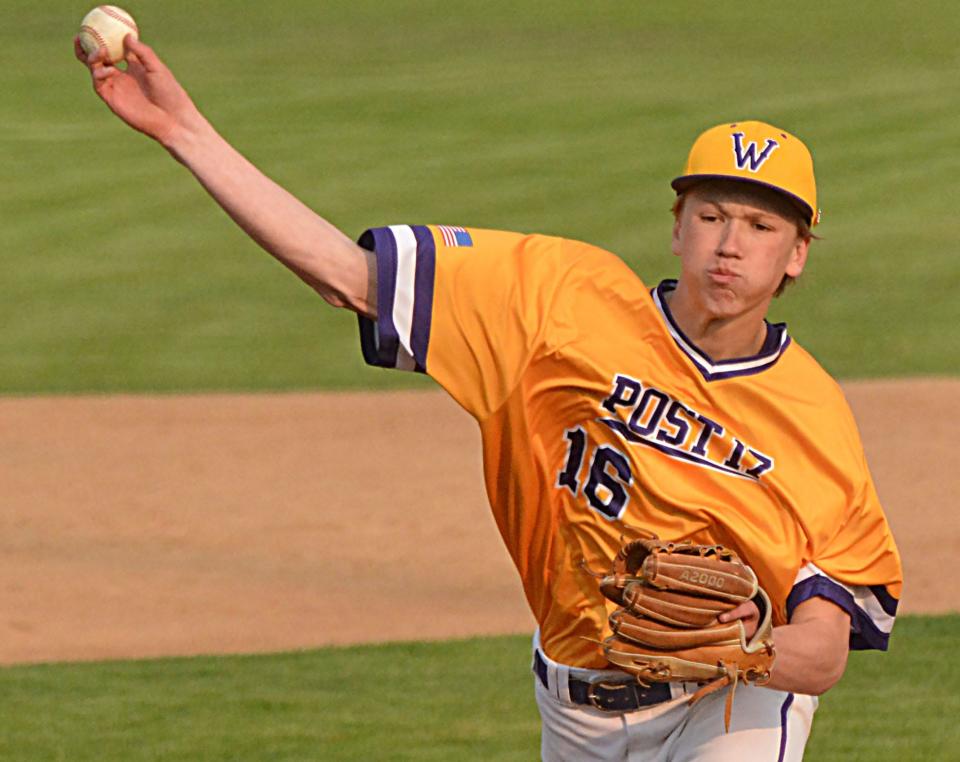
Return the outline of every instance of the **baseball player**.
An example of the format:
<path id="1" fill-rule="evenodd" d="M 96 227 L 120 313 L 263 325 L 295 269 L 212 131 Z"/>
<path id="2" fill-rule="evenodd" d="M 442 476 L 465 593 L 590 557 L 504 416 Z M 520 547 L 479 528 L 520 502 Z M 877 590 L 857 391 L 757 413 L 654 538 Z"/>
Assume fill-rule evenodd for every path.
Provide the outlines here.
<path id="1" fill-rule="evenodd" d="M 542 722 L 541 753 L 546 760 L 801 760 L 819 695 L 841 678 L 849 649 L 886 649 L 901 590 L 901 562 L 871 479 L 853 418 L 838 386 L 780 325 L 765 321 L 770 302 L 806 265 L 818 207 L 811 155 L 799 138 L 768 124 L 753 121 L 721 124 L 698 137 L 678 178 L 671 247 L 679 262 L 679 277 L 649 288 L 615 255 L 583 243 L 552 237 L 439 225 L 399 225 L 369 229 L 356 243 L 262 174 L 219 136 L 150 47 L 127 37 L 127 71 L 85 57 L 97 93 L 121 119 L 163 145 L 252 238 L 334 305 L 358 312 L 362 351 L 369 364 L 431 374 L 480 424 L 486 486 L 493 514 L 539 626 L 533 645 L 533 679 Z M 604 658 L 610 608 L 591 569 L 606 567 L 633 528 L 668 540 L 723 544 L 750 564 L 771 602 L 776 656 L 768 684 L 740 686 L 725 733 L 723 689 L 690 705 L 698 685 L 663 681 L 643 686 Z M 752 600 L 721 616 L 753 633 L 762 614 Z"/>

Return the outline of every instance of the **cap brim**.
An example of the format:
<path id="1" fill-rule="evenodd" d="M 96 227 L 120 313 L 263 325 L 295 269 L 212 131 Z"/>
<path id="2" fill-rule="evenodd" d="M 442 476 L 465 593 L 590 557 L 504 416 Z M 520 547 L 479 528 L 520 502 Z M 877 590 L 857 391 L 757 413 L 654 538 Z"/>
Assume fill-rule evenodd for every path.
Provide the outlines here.
<path id="1" fill-rule="evenodd" d="M 804 215 L 807 222 L 812 226 L 814 222 L 814 212 L 810 205 L 802 199 L 778 186 L 752 179 L 738 176 L 718 174 L 698 174 L 681 176 L 674 179 L 671 183 L 671 187 L 678 193 L 682 193 L 697 183 L 708 180 L 726 180 L 744 182 L 774 190 L 790 200 Z"/>

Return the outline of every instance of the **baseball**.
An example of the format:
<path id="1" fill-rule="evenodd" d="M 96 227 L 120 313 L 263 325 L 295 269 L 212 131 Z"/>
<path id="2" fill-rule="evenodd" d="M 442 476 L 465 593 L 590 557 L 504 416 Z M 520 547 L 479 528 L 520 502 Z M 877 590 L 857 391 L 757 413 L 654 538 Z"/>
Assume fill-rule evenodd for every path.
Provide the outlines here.
<path id="1" fill-rule="evenodd" d="M 109 63 L 116 63 L 124 58 L 123 38 L 129 33 L 138 39 L 138 27 L 131 15 L 119 7 L 110 5 L 100 5 L 93 9 L 82 19 L 79 34 L 80 43 L 84 51 L 89 55 L 103 48 L 107 50 Z"/>

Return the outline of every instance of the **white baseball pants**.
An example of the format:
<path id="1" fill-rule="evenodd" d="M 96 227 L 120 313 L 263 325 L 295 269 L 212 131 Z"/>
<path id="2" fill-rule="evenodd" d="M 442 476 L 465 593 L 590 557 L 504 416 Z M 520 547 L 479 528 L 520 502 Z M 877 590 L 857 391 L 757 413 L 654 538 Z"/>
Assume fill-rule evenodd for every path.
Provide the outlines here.
<path id="1" fill-rule="evenodd" d="M 727 689 L 708 695 L 692 707 L 688 705 L 689 696 L 697 689 L 696 685 L 673 685 L 673 699 L 631 712 L 609 712 L 571 703 L 564 682 L 570 678 L 587 680 L 597 672 L 563 666 L 540 654 L 546 663 L 549 689 L 534 675 L 537 703 L 542 721 L 541 752 L 544 762 L 779 762 L 800 762 L 818 702 L 816 697 L 781 692 L 742 684 L 737 687 L 733 704 L 730 733 L 724 731 L 724 717 Z"/>

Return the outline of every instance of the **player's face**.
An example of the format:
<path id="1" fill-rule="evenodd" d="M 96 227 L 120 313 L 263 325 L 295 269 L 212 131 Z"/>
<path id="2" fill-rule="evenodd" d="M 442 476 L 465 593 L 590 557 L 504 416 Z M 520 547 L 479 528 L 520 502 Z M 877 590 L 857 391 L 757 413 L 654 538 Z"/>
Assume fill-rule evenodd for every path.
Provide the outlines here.
<path id="1" fill-rule="evenodd" d="M 772 206 L 742 194 L 724 195 L 693 188 L 688 194 L 673 231 L 673 252 L 681 258 L 681 283 L 695 295 L 700 308 L 714 318 L 731 318 L 745 313 L 756 312 L 763 316 L 784 276 L 799 277 L 806 261 L 810 241 L 800 238 L 795 221 L 778 213 Z"/>

